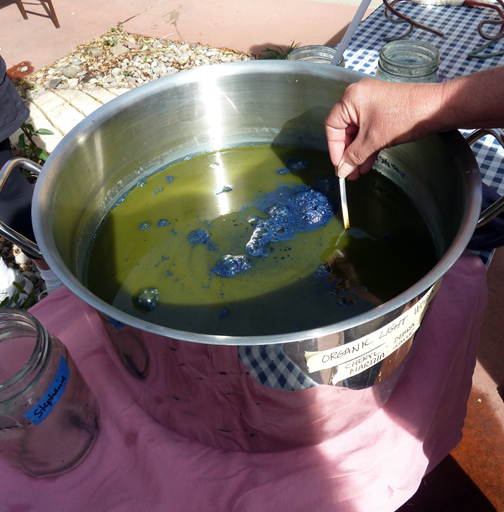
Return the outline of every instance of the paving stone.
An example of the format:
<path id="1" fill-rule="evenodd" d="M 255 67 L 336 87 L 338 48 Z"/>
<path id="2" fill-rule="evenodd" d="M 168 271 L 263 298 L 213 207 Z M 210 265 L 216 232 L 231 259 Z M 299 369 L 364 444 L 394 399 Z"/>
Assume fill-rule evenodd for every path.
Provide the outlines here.
<path id="1" fill-rule="evenodd" d="M 31 101 L 35 103 L 36 101 L 38 107 L 49 111 L 52 107 L 61 104 L 61 100 L 53 91 L 49 91 L 44 94 L 39 96 L 35 95 L 31 97 Z"/>
<path id="2" fill-rule="evenodd" d="M 67 89 L 69 90 L 61 91 L 54 91 L 57 96 L 61 98 L 65 101 L 69 103 L 70 103 L 78 97 L 78 96 L 83 93 L 77 89 Z"/>
<path id="3" fill-rule="evenodd" d="M 37 130 L 43 128 L 53 131 L 53 135 L 48 135 L 36 136 L 35 142 L 49 153 L 51 153 L 63 138 L 63 136 L 52 122 L 48 120 L 40 110 L 34 104 L 30 104 L 30 119 L 36 131 Z"/>
<path id="4" fill-rule="evenodd" d="M 66 134 L 81 121 L 86 117 L 82 114 L 54 92 L 50 91 L 40 96 L 34 97 L 33 101 L 34 105 L 38 107 L 47 118 L 51 120 L 53 124 L 62 134 Z"/>
<path id="5" fill-rule="evenodd" d="M 132 90 L 132 88 L 122 87 L 113 87 L 115 88 L 110 88 L 109 91 L 110 92 L 116 96 L 119 96 L 123 94 Z"/>
<path id="6" fill-rule="evenodd" d="M 38 146 L 50 153 L 52 152 L 63 138 L 63 136 L 50 120 L 49 120 L 32 101 L 28 104 L 30 111 L 30 115 L 27 122 L 32 124 L 35 130 L 44 129 L 52 131 L 54 135 L 35 136 L 35 141 Z M 21 129 L 17 133 L 22 133 Z"/>
<path id="7" fill-rule="evenodd" d="M 86 89 L 86 93 L 90 95 L 93 98 L 98 101 L 102 104 L 104 104 L 111 100 L 115 98 L 116 96 L 108 90 L 101 88 L 97 87 L 90 89 Z"/>
<path id="8" fill-rule="evenodd" d="M 84 92 L 76 89 L 67 89 L 69 90 L 59 91 L 56 93 L 76 109 L 84 116 L 87 116 L 93 112 L 98 108 L 102 106 L 102 104 Z"/>

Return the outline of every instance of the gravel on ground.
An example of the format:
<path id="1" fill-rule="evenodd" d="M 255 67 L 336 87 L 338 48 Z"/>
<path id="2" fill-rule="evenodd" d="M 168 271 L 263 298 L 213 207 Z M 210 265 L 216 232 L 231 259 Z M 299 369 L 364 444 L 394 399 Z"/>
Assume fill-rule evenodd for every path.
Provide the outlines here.
<path id="1" fill-rule="evenodd" d="M 17 86 L 23 96 L 30 92 L 39 94 L 52 89 L 99 87 L 107 88 L 112 87 L 134 88 L 147 82 L 185 70 L 202 66 L 227 62 L 252 60 L 261 57 L 250 54 L 245 54 L 229 49 L 221 49 L 198 43 L 181 43 L 146 37 L 141 35 L 127 33 L 119 25 L 100 37 L 80 46 L 60 60 L 18 81 Z"/>

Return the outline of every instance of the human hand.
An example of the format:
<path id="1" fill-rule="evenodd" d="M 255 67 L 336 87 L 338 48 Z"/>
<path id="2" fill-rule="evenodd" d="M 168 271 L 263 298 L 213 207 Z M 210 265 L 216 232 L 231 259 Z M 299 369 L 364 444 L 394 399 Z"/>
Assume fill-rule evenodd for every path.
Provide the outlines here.
<path id="1" fill-rule="evenodd" d="M 332 109 L 325 122 L 326 132 L 331 160 L 337 169 L 337 176 L 354 180 L 371 169 L 378 153 L 382 149 L 406 142 L 418 140 L 427 134 L 429 130 L 424 122 L 433 116 L 436 92 L 432 87 L 438 84 L 423 84 L 393 83 L 370 79 L 363 79 L 347 88 L 341 99 Z"/>

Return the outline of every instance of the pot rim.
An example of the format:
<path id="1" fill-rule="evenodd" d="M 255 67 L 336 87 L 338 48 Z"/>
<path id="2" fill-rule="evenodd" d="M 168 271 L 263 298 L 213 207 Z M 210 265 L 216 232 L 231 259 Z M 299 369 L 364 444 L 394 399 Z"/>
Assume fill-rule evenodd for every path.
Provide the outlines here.
<path id="1" fill-rule="evenodd" d="M 72 141 L 80 139 L 85 132 L 91 131 L 115 111 L 119 111 L 131 103 L 140 101 L 158 89 L 163 89 L 167 81 L 177 86 L 199 80 L 207 74 L 220 77 L 233 75 L 239 66 L 241 74 L 273 73 L 277 70 L 290 71 L 293 75 L 304 76 L 313 75 L 330 80 L 336 79 L 347 85 L 364 78 L 374 78 L 366 74 L 323 63 L 291 61 L 272 61 L 264 60 L 227 63 L 188 70 L 147 83 L 114 99 L 88 116 L 69 132 L 53 151 L 44 165 L 35 188 L 32 209 L 33 227 L 39 247 L 50 268 L 70 290 L 89 305 L 107 316 L 131 326 L 151 333 L 180 340 L 208 344 L 231 345 L 236 346 L 287 343 L 319 338 L 341 332 L 375 320 L 397 310 L 415 298 L 420 296 L 440 279 L 460 257 L 472 236 L 480 214 L 482 195 L 479 167 L 473 154 L 462 135 L 457 131 L 446 132 L 437 136 L 449 139 L 461 146 L 467 159 L 466 176 L 470 207 L 464 210 L 458 233 L 450 247 L 435 266 L 417 283 L 389 301 L 366 312 L 342 321 L 315 329 L 295 332 L 260 336 L 229 336 L 188 332 L 158 325 L 127 314 L 115 308 L 93 294 L 72 274 L 59 255 L 49 228 L 42 223 L 44 211 L 51 207 L 41 201 L 42 191 L 50 187 L 52 178 L 48 170 L 71 151 Z"/>

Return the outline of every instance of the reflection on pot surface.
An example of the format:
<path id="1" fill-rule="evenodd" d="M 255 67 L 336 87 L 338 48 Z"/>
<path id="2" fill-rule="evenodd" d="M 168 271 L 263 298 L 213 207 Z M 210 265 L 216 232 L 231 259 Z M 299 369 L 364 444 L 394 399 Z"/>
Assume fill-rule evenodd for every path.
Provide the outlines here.
<path id="1" fill-rule="evenodd" d="M 156 324 L 179 330 L 213 335 L 254 336 L 289 333 L 327 326 L 368 311 L 402 293 L 429 272 L 438 260 L 432 235 L 424 219 L 408 197 L 399 187 L 376 171 L 348 185 L 353 228 L 344 233 L 340 213 L 338 181 L 327 153 L 288 146 L 243 145 L 184 159 L 135 183 L 107 214 L 93 239 L 87 264 L 86 285 L 89 290 L 119 310 Z"/>

